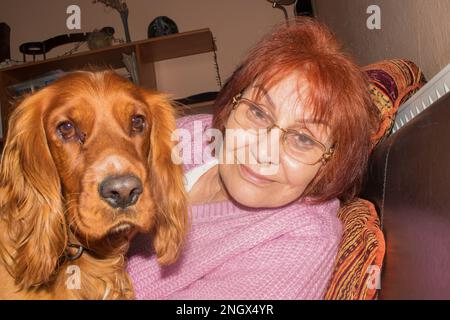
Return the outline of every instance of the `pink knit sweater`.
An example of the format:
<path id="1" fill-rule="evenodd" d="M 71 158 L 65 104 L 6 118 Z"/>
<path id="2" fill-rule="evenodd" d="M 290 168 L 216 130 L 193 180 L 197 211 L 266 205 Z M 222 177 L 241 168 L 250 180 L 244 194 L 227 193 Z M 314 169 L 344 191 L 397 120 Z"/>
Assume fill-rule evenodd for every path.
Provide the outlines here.
<path id="1" fill-rule="evenodd" d="M 320 299 L 324 296 L 332 270 L 342 233 L 342 227 L 337 215 L 340 201 L 334 200 L 318 205 L 295 203 L 278 209 L 256 209 L 244 208 L 230 201 L 191 206 L 190 211 L 191 227 L 179 259 L 171 266 L 161 267 L 157 262 L 148 236 L 141 235 L 135 238 L 130 249 L 127 270 L 132 279 L 137 299 Z M 194 132 L 194 121 L 202 121 L 202 129 L 211 125 L 211 116 L 201 115 L 182 118 L 178 123 L 179 127 Z M 198 146 L 193 148 L 193 155 L 200 152 L 202 148 Z M 190 165 L 184 168 L 189 171 L 194 165 Z M 202 134 L 197 130 L 196 134 Z M 204 145 L 206 139 L 202 139 Z"/>

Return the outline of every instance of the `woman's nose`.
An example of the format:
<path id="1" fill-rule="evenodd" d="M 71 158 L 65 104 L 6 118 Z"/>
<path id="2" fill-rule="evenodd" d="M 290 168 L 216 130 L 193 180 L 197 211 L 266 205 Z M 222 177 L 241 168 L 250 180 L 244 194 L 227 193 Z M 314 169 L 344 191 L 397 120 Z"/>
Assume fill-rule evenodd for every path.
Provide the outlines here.
<path id="1" fill-rule="evenodd" d="M 258 164 L 267 165 L 278 165 L 280 161 L 280 147 L 281 137 L 282 131 L 276 127 L 270 130 L 261 130 L 255 142 L 251 147 L 251 152 L 255 158 Z"/>

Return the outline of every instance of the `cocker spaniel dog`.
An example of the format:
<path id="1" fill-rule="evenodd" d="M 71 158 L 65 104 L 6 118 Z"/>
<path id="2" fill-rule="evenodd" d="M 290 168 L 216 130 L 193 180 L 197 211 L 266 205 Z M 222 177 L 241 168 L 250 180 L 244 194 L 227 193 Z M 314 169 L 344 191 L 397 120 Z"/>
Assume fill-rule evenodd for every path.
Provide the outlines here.
<path id="1" fill-rule="evenodd" d="M 174 164 L 171 158 L 172 144 L 171 135 L 175 125 L 174 110 L 164 95 L 146 91 L 110 71 L 100 72 L 73 72 L 27 98 L 14 110 L 9 122 L 9 129 L 2 157 L 0 176 L 0 299 L 128 299 L 134 297 L 131 281 L 125 271 L 125 255 L 131 238 L 138 232 L 148 233 L 160 263 L 169 264 L 176 259 L 185 234 L 187 215 L 186 198 L 182 178 L 182 168 Z"/>

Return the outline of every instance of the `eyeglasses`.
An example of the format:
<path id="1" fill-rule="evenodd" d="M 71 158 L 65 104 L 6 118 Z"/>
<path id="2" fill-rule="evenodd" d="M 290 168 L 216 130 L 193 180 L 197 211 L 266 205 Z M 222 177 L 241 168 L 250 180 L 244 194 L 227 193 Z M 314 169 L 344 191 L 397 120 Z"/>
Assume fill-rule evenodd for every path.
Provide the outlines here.
<path id="1" fill-rule="evenodd" d="M 320 162 L 323 164 L 330 160 L 334 152 L 334 147 L 327 149 L 324 144 L 314 138 L 309 130 L 305 129 L 284 129 L 277 125 L 267 110 L 261 106 L 250 100 L 242 97 L 242 93 L 234 96 L 232 101 L 234 113 L 234 119 L 243 129 L 250 130 L 257 132 L 263 128 L 269 132 L 274 128 L 278 128 L 282 132 L 281 139 L 285 152 L 293 159 L 307 165 L 314 165 Z"/>

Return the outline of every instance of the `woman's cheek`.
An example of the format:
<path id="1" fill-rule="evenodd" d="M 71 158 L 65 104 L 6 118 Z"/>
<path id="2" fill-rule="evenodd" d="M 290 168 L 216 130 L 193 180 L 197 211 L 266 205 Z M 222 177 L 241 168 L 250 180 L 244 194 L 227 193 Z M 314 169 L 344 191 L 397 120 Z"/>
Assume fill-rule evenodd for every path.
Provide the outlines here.
<path id="1" fill-rule="evenodd" d="M 253 148 L 254 144 L 254 138 L 244 133 L 239 133 L 239 129 L 233 133 L 227 132 L 224 144 L 224 153 L 225 157 L 223 160 L 223 164 L 257 164 L 256 156 L 254 155 L 257 150 Z M 251 151 L 254 149 L 255 153 Z"/>
<path id="2" fill-rule="evenodd" d="M 304 188 L 313 180 L 317 173 L 320 168 L 321 164 L 311 165 L 306 165 L 285 157 L 282 163 L 284 169 L 286 181 L 286 184 L 293 186 L 296 186 L 300 188 Z"/>

